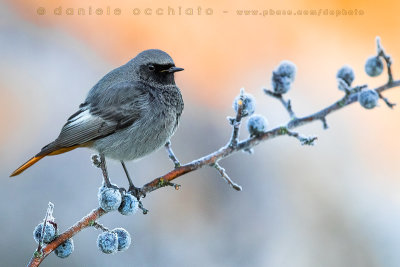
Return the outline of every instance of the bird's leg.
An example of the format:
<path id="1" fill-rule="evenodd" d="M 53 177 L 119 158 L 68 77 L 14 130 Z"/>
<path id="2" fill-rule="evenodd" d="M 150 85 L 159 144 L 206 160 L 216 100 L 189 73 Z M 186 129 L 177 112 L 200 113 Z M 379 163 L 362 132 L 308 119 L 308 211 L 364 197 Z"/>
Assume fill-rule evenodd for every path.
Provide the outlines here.
<path id="1" fill-rule="evenodd" d="M 167 151 L 169 157 L 174 164 L 175 168 L 177 168 L 181 166 L 179 161 L 175 155 L 171 147 L 171 142 L 169 141 L 167 141 L 165 145 L 165 147 Z"/>
<path id="2" fill-rule="evenodd" d="M 127 178 L 128 179 L 129 187 L 128 191 L 133 193 L 134 196 L 138 197 L 140 189 L 140 188 L 135 187 L 131 179 L 125 164 L 124 161 L 121 160 L 121 164 L 123 168 Z"/>
<path id="3" fill-rule="evenodd" d="M 121 163 L 127 178 L 129 184 L 129 188 L 135 188 L 135 187 L 131 179 L 125 164 L 124 161 L 121 160 Z"/>
<path id="4" fill-rule="evenodd" d="M 135 187 L 131 179 L 125 164 L 124 161 L 121 160 L 121 164 L 123 168 L 125 173 L 128 180 L 129 186 L 128 192 L 131 192 L 138 200 L 139 204 L 139 208 L 142 210 L 143 214 L 147 214 L 148 212 L 148 210 L 144 208 L 143 204 L 142 203 L 140 200 L 141 197 L 145 197 L 146 196 L 142 194 L 140 190 L 142 189 Z"/>
<path id="5" fill-rule="evenodd" d="M 121 194 L 124 194 L 126 192 L 125 188 L 121 187 L 121 188 L 115 185 L 111 184 L 110 180 L 108 176 L 108 173 L 106 165 L 105 158 L 104 154 L 98 154 L 100 155 L 94 154 L 91 159 L 94 166 L 98 168 L 101 168 L 103 176 L 104 184 L 107 188 L 111 188 L 119 190 Z"/>

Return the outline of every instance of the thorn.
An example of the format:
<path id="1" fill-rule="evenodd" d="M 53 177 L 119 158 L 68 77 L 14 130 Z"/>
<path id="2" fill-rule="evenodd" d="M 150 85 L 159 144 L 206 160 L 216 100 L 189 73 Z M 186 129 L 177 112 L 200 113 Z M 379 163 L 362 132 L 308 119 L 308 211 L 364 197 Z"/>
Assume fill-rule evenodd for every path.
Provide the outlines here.
<path id="1" fill-rule="evenodd" d="M 228 116 L 227 115 L 227 119 L 229 123 L 229 124 L 233 126 L 235 122 L 235 118 Z"/>
<path id="2" fill-rule="evenodd" d="M 169 186 L 175 187 L 174 188 L 175 190 L 179 190 L 181 186 L 181 185 L 170 182 L 168 182 L 164 185 Z"/>
<path id="3" fill-rule="evenodd" d="M 252 154 L 254 154 L 254 149 L 252 148 L 245 148 L 247 149 L 243 149 L 243 152 L 247 153 L 251 155 Z"/>
<path id="4" fill-rule="evenodd" d="M 326 130 L 329 128 L 329 124 L 328 126 L 327 121 L 325 117 L 324 117 L 322 118 L 321 119 L 321 120 L 323 124 L 323 129 Z"/>
<path id="5" fill-rule="evenodd" d="M 394 108 L 395 105 L 396 107 L 396 103 L 393 103 L 391 102 L 379 92 L 378 93 L 379 97 L 383 100 L 388 107 L 392 109 Z"/>
<path id="6" fill-rule="evenodd" d="M 145 216 L 149 211 L 150 210 L 145 209 L 143 206 L 142 202 L 140 200 L 139 203 L 139 207 L 142 211 Z"/>
<path id="7" fill-rule="evenodd" d="M 314 141 L 318 139 L 315 135 L 314 137 L 303 138 L 299 141 L 301 141 L 301 145 L 307 145 L 312 146 L 314 145 Z"/>

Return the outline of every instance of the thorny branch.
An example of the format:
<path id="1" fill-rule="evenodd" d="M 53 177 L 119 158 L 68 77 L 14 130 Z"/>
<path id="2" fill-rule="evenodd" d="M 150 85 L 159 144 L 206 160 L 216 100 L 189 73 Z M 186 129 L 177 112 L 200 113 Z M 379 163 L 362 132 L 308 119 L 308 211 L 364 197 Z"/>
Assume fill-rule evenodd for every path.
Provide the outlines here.
<path id="1" fill-rule="evenodd" d="M 303 137 L 298 133 L 290 130 L 315 121 L 322 121 L 325 130 L 328 126 L 325 118 L 330 114 L 352 104 L 358 100 L 358 93 L 367 85 L 361 85 L 345 91 L 346 93 L 343 97 L 327 107 L 320 110 L 312 114 L 302 117 L 296 117 L 292 109 L 290 101 L 285 101 L 282 96 L 265 89 L 265 93 L 279 99 L 288 112 L 291 118 L 287 124 L 272 129 L 266 132 L 256 136 L 251 136 L 244 140 L 239 141 L 239 132 L 242 116 L 242 102 L 239 102 L 237 113 L 235 118 L 228 118 L 233 128 L 230 140 L 226 145 L 207 155 L 183 165 L 181 165 L 171 150 L 169 142 L 165 145 L 170 158 L 174 162 L 175 168 L 169 172 L 153 180 L 139 188 L 134 193 L 138 200 L 146 196 L 146 194 L 166 186 L 172 186 L 178 189 L 179 185 L 171 183 L 173 180 L 188 173 L 199 169 L 205 166 L 209 166 L 215 168 L 226 181 L 235 189 L 239 191 L 242 188 L 231 180 L 224 169 L 219 165 L 219 161 L 239 151 L 251 151 L 252 148 L 265 141 L 280 136 L 289 136 L 297 138 L 304 145 L 312 145 L 317 138 L 315 137 Z M 84 217 L 74 225 L 51 242 L 41 249 L 40 245 L 27 266 L 39 266 L 44 259 L 61 244 L 87 227 L 103 228 L 95 221 L 108 212 L 100 208 L 97 208 Z M 382 95 L 382 92 L 400 86 L 400 80 L 393 80 L 391 69 L 391 58 L 385 53 L 380 44 L 379 38 L 377 38 L 377 43 L 378 55 L 384 57 L 388 71 L 388 83 L 374 89 L 385 103 L 392 108 L 394 105 Z M 140 203 L 140 207 L 144 213 L 148 212 Z M 99 167 L 100 163 L 94 161 L 94 165 Z"/>

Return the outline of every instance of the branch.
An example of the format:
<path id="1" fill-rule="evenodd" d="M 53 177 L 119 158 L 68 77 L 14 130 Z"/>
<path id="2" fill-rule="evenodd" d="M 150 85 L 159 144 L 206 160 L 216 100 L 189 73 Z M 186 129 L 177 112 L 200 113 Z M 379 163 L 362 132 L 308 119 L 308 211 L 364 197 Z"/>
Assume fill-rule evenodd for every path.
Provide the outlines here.
<path id="1" fill-rule="evenodd" d="M 277 127 L 266 132 L 258 136 L 251 137 L 239 142 L 236 147 L 225 146 L 210 154 L 186 164 L 163 175 L 146 184 L 140 189 L 140 193 L 144 195 L 160 188 L 166 186 L 166 182 L 170 182 L 175 179 L 185 174 L 201 168 L 207 165 L 211 165 L 231 155 L 235 152 L 251 148 L 264 141 L 283 135 L 288 135 L 288 133 L 285 129 L 289 130 L 319 120 L 325 120 L 326 117 L 333 112 L 341 109 L 357 101 L 357 94 L 346 96 L 327 107 L 310 115 L 292 120 L 284 127 Z M 391 83 L 373 89 L 377 92 L 380 93 L 389 89 L 400 86 L 400 80 L 398 80 Z"/>
<path id="2" fill-rule="evenodd" d="M 96 220 L 108 212 L 101 209 L 102 208 L 97 208 L 84 217 L 74 225 L 43 248 L 41 255 L 34 254 L 31 259 L 27 266 L 32 267 L 39 266 L 44 259 L 53 251 L 60 245 L 73 236 L 82 230 L 88 227 L 93 225 Z"/>

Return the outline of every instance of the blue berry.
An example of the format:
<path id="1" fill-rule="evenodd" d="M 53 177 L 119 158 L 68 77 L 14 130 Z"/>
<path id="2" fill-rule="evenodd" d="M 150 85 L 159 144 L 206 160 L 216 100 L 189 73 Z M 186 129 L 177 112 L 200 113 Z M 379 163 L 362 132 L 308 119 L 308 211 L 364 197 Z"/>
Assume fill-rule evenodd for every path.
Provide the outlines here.
<path id="1" fill-rule="evenodd" d="M 377 92 L 374 90 L 368 89 L 360 92 L 358 96 L 358 100 L 362 107 L 366 108 L 367 109 L 372 109 L 377 106 L 378 100 L 379 100 L 379 96 Z"/>
<path id="2" fill-rule="evenodd" d="M 251 94 L 245 93 L 243 91 L 243 96 L 242 109 L 241 116 L 244 117 L 251 115 L 254 113 L 256 105 L 255 100 L 255 99 Z M 238 95 L 235 99 L 233 105 L 233 107 L 236 112 L 238 112 L 239 104 L 239 100 L 241 99 L 241 95 Z"/>
<path id="3" fill-rule="evenodd" d="M 251 136 L 257 136 L 267 131 L 267 121 L 265 117 L 261 115 L 255 114 L 249 118 L 247 125 L 247 128 Z"/>
<path id="4" fill-rule="evenodd" d="M 131 243 L 131 238 L 129 232 L 122 228 L 117 228 L 111 231 L 115 233 L 116 233 L 118 237 L 118 251 L 124 251 L 128 249 Z"/>
<path id="5" fill-rule="evenodd" d="M 97 245 L 98 247 L 103 253 L 110 254 L 117 252 L 118 248 L 118 238 L 117 233 L 106 231 L 108 232 L 103 232 L 98 236 L 97 241 Z"/>
<path id="6" fill-rule="evenodd" d="M 45 243 L 49 243 L 55 239 L 57 233 L 56 229 L 54 225 L 48 221 L 46 224 L 43 241 Z M 39 243 L 42 235 L 42 231 L 44 223 L 43 222 L 39 224 L 38 224 L 34 230 L 33 235 L 36 242 Z"/>
<path id="7" fill-rule="evenodd" d="M 344 65 L 343 67 L 338 70 L 336 77 L 343 80 L 347 83 L 348 86 L 351 86 L 352 82 L 353 82 L 355 77 L 353 69 L 349 66 L 348 65 Z"/>
<path id="8" fill-rule="evenodd" d="M 72 254 L 72 253 L 74 250 L 74 244 L 72 238 L 68 239 L 63 243 L 58 246 L 55 250 L 56 257 L 57 256 L 61 258 L 65 258 Z"/>
<path id="9" fill-rule="evenodd" d="M 294 63 L 285 60 L 281 62 L 279 66 L 273 71 L 272 80 L 272 84 L 273 90 L 275 93 L 282 94 L 286 93 L 289 91 L 294 80 L 296 75 L 296 67 Z"/>
<path id="10" fill-rule="evenodd" d="M 139 202 L 138 201 L 132 194 L 128 193 L 122 196 L 122 199 L 121 204 L 118 209 L 119 212 L 124 215 L 130 215 L 136 213 L 137 209 L 138 211 L 138 206 Z"/>
<path id="11" fill-rule="evenodd" d="M 365 70 L 368 75 L 372 77 L 375 77 L 380 75 L 383 71 L 384 65 L 380 57 L 376 56 L 372 56 L 368 58 L 365 65 Z"/>
<path id="12" fill-rule="evenodd" d="M 110 211 L 117 210 L 118 208 L 121 204 L 121 194 L 119 190 L 117 189 L 112 188 L 108 188 L 104 186 L 103 186 L 99 188 L 98 197 L 99 204 L 102 209 L 108 212 Z"/>

